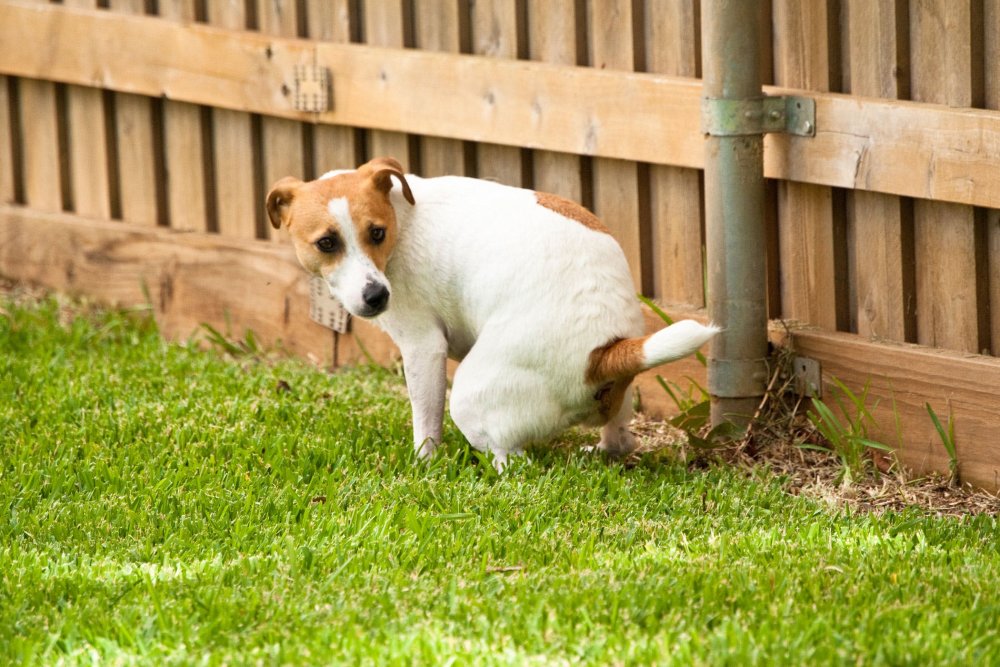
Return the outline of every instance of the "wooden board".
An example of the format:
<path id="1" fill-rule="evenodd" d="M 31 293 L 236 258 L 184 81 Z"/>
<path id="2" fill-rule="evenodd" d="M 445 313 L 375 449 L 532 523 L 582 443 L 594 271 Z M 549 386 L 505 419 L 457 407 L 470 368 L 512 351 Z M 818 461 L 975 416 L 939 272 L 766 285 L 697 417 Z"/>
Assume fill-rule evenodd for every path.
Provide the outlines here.
<path id="1" fill-rule="evenodd" d="M 491 58 L 504 59 L 517 59 L 521 51 L 519 28 L 524 17 L 519 12 L 522 4 L 516 0 L 476 0 L 471 6 L 472 52 Z M 477 155 L 476 174 L 479 178 L 484 178 L 519 187 L 529 185 L 524 157 L 520 148 L 481 142 L 476 148 Z M 489 89 L 489 84 L 483 95 L 487 105 L 501 104 L 502 100 L 497 99 L 498 92 Z"/>
<path id="2" fill-rule="evenodd" d="M 401 48 L 406 46 L 406 7 L 401 0 L 363 0 L 363 31 L 365 43 L 374 46 Z M 415 156 L 411 151 L 411 139 L 406 133 L 397 131 L 373 131 L 368 134 L 368 152 L 366 159 L 387 156 L 396 157 L 408 172 L 415 167 Z M 335 107 L 343 101 L 343 91 L 340 78 L 335 76 Z M 435 112 L 442 107 L 438 98 L 428 111 Z M 379 107 L 385 105 L 387 101 L 381 100 L 375 104 Z M 392 130 L 398 128 L 386 128 Z"/>
<path id="3" fill-rule="evenodd" d="M 16 199 L 15 180 L 14 147 L 14 137 L 11 122 L 10 106 L 11 102 L 10 95 L 11 80 L 5 76 L 0 76 L 0 204 L 7 204 L 14 203 Z"/>
<path id="4" fill-rule="evenodd" d="M 328 364 L 332 355 L 331 332 L 308 319 L 308 281 L 294 257 L 291 247 L 259 241 L 234 239 L 215 234 L 181 233 L 166 229 L 91 220 L 68 214 L 44 213 L 18 207 L 0 206 L 0 275 L 123 306 L 151 304 L 162 332 L 173 340 L 186 340 L 206 322 L 221 331 L 229 327 L 233 336 L 242 337 L 249 328 L 265 346 L 279 342 L 290 352 Z M 655 380 L 659 373 L 686 389 L 691 378 L 705 387 L 704 368 L 692 357 L 644 374 L 637 381 L 646 413 L 660 417 L 676 412 L 676 407 Z M 398 360 L 398 351 L 386 335 L 369 322 L 353 319 L 351 337 L 343 337 L 338 350 L 341 363 L 366 363 L 366 351 L 376 363 L 391 364 Z M 652 331 L 663 327 L 663 322 L 647 311 L 647 325 Z M 704 320 L 704 313 L 671 313 Z"/>
<path id="5" fill-rule="evenodd" d="M 976 231 L 976 213 L 971 207 L 935 202 L 917 201 L 914 205 L 914 235 L 916 266 L 917 341 L 926 345 L 979 353 L 984 343 L 980 336 L 978 278 Z M 971 106 L 977 103 L 972 73 L 975 62 L 973 29 L 979 30 L 979 25 L 974 26 L 970 3 L 959 3 L 948 0 L 918 0 L 910 5 L 910 21 L 912 97 L 916 100 L 960 106 Z"/>
<path id="6" fill-rule="evenodd" d="M 229 105 L 219 105 L 208 102 L 211 106 L 224 106 L 229 108 L 211 110 L 212 155 L 214 182 L 209 196 L 214 198 L 211 205 L 216 215 L 216 230 L 220 233 L 234 238 L 245 239 L 257 238 L 259 223 L 263 232 L 263 214 L 258 212 L 263 204 L 252 195 L 256 191 L 255 156 L 255 139 L 253 135 L 253 122 L 250 114 L 235 110 Z M 246 29 L 245 9 L 241 3 L 216 2 L 207 4 L 209 24 L 236 31 Z M 210 55 L 206 54 L 210 62 L 218 62 Z"/>
<path id="7" fill-rule="evenodd" d="M 304 148 L 303 129 L 300 123 L 286 119 L 266 117 L 261 120 L 261 163 L 264 191 L 259 193 L 258 202 L 262 202 L 271 185 L 287 175 L 303 179 L 306 171 Z M 297 36 L 298 18 L 296 0 L 257 0 L 257 17 L 262 34 L 292 38 Z M 288 242 L 289 238 L 285 229 L 275 229 L 268 223 L 264 227 L 269 238 L 275 241 Z"/>
<path id="8" fill-rule="evenodd" d="M 652 266 L 653 294 L 663 302 L 697 308 L 705 307 L 704 262 L 704 213 L 702 209 L 702 175 L 696 170 L 656 165 L 650 169 Z M 652 0 L 647 3 L 643 23 L 646 27 L 647 71 L 676 76 L 700 77 L 700 21 L 698 3 L 693 0 Z"/>
<path id="9" fill-rule="evenodd" d="M 836 330 L 838 322 L 837 286 L 835 272 L 835 239 L 832 191 L 828 188 L 805 183 L 783 182 L 778 184 L 779 239 L 782 295 L 782 317 L 819 326 L 827 330 Z M 829 57 L 829 9 L 827 1 L 801 2 L 795 0 L 775 0 L 773 5 L 774 31 L 775 82 L 780 85 L 827 92 L 831 85 L 831 65 Z"/>
<path id="10" fill-rule="evenodd" d="M 275 38 L 200 25 L 182 26 L 157 19 L 48 7 L 43 11 L 15 0 L 8 0 L 0 27 L 0 41 L 17 41 L 19 50 L 0 50 L 0 73 L 69 82 L 309 121 L 390 130 L 696 168 L 703 166 L 699 81 L 652 74 L 624 73 L 523 61 Z M 1000 208 L 1000 179 L 995 156 L 1000 153 L 1000 116 L 991 111 L 853 97 L 828 93 L 810 93 L 817 103 L 817 136 L 810 138 L 770 135 L 765 139 L 765 175 L 772 178 Z M 331 67 L 335 88 L 335 109 L 318 117 L 293 110 L 283 92 L 295 64 L 315 58 Z M 451 104 L 440 105 L 440 90 L 448 90 Z M 629 99 L 629 116 L 621 116 L 621 99 Z M 764 87 L 767 94 L 793 93 L 788 89 Z M 208 3 L 210 12 L 227 5 Z M 223 183 L 234 183 L 234 168 Z"/>
<path id="11" fill-rule="evenodd" d="M 69 169 L 72 210 L 87 217 L 107 218 L 111 217 L 111 193 L 106 112 L 103 92 L 97 89 L 80 86 L 68 86 L 67 91 L 67 117 L 69 140 L 66 157 L 69 163 Z M 65 0 L 65 6 L 81 8 L 96 8 L 97 0 Z"/>
<path id="12" fill-rule="evenodd" d="M 569 66 L 582 65 L 586 56 L 581 52 L 586 45 L 581 37 L 586 17 L 578 2 L 553 3 L 549 0 L 528 0 L 528 52 L 532 60 Z M 585 205 L 591 205 L 589 174 L 584 175 L 584 163 L 577 155 L 541 150 L 532 153 L 533 186 L 536 190 L 554 193 Z"/>
<path id="13" fill-rule="evenodd" d="M 989 109 L 1000 110 L 1000 0 L 984 0 L 984 61 L 985 65 L 984 78 L 984 106 Z M 989 277 L 990 333 L 991 351 L 994 356 L 1000 356 L 1000 210 L 986 211 L 988 265 Z"/>
<path id="14" fill-rule="evenodd" d="M 592 162 L 594 211 L 604 222 L 621 245 L 630 266 L 636 290 L 640 292 L 652 293 L 651 279 L 652 267 L 643 257 L 643 242 L 649 228 L 648 170 L 628 161 L 597 158 Z M 616 70 L 633 71 L 636 66 L 637 46 L 633 26 L 639 17 L 633 16 L 631 0 L 591 0 L 588 4 L 588 23 L 591 28 L 591 66 L 603 70 Z"/>
<path id="15" fill-rule="evenodd" d="M 356 136 L 358 131 L 349 127 L 325 125 L 314 125 L 312 129 L 313 133 L 313 164 L 308 165 L 307 178 L 315 178 L 331 170 L 358 166 L 362 161 Z M 358 18 L 353 11 L 354 4 L 352 0 L 306 0 L 306 19 L 308 34 L 311 39 L 341 43 L 351 43 L 356 29 Z"/>
<path id="16" fill-rule="evenodd" d="M 469 34 L 467 22 L 470 3 L 458 0 L 430 3 L 414 3 L 415 42 L 416 48 L 429 51 L 457 53 L 468 50 L 469 46 L 466 42 Z M 449 175 L 464 175 L 472 169 L 473 147 L 461 141 L 436 137 L 422 137 L 420 141 L 420 166 L 412 165 L 413 170 L 426 177 Z"/>
<path id="17" fill-rule="evenodd" d="M 117 190 L 120 199 L 121 217 L 126 221 L 149 225 L 157 225 L 160 215 L 160 164 L 161 156 L 159 143 L 162 130 L 154 116 L 154 101 L 142 95 L 119 93 L 114 98 L 116 155 L 118 160 L 116 172 L 119 182 Z M 110 7 L 112 11 L 128 14 L 143 15 L 145 11 L 145 0 L 111 0 Z"/>
<path id="18" fill-rule="evenodd" d="M 212 227 L 209 221 L 206 155 L 209 147 L 204 144 L 208 128 L 205 123 L 207 116 L 204 109 L 196 105 L 167 100 L 163 104 L 166 209 L 168 217 L 167 223 L 173 229 L 191 231 L 207 231 Z M 160 0 L 158 7 L 160 17 L 184 23 L 192 23 L 195 19 L 195 0 Z"/>
<path id="19" fill-rule="evenodd" d="M 331 351 L 328 331 L 308 320 L 307 284 L 289 246 L 91 220 L 63 213 L 46 213 L 5 205 L 0 208 L 0 274 L 121 305 L 142 305 L 149 300 L 166 336 L 185 340 L 205 322 L 224 330 L 228 319 L 235 337 L 251 328 L 266 345 L 280 339 L 287 350 L 328 363 Z M 878 428 L 872 436 L 895 447 L 901 439 L 902 461 L 918 470 L 947 470 L 947 458 L 923 405 L 929 401 L 942 420 L 953 414 L 964 480 L 996 490 L 1000 465 L 996 427 L 996 387 L 1000 385 L 1000 359 L 931 350 L 912 345 L 867 342 L 855 335 L 796 329 L 789 335 L 797 353 L 821 361 L 825 379 L 835 377 L 858 390 L 870 381 L 872 405 L 877 401 Z M 671 414 L 673 406 L 655 380 L 656 371 L 684 386 L 688 375 L 704 386 L 704 369 L 692 358 L 643 374 L 638 383 L 645 409 L 655 415 Z M 390 362 L 396 349 L 369 324 L 355 322 L 355 329 L 377 361 Z M 662 324 L 647 312 L 647 327 L 654 330 Z M 672 311 L 675 318 L 704 315 Z M 776 333 L 774 342 L 787 345 L 788 339 Z M 356 345 L 353 349 L 355 362 L 364 359 Z"/>
<path id="20" fill-rule="evenodd" d="M 1000 385 L 1000 360 L 989 357 L 967 355 L 902 344 L 867 342 L 854 335 L 805 330 L 792 331 L 792 345 L 798 354 L 820 361 L 824 379 L 827 383 L 825 398 L 832 403 L 835 392 L 829 384 L 834 377 L 858 392 L 870 383 L 869 407 L 877 406 L 874 411 L 878 426 L 870 434 L 873 439 L 896 448 L 904 465 L 921 474 L 929 470 L 948 473 L 948 457 L 925 407 L 929 402 L 943 424 L 953 415 L 962 480 L 995 491 L 1000 487 L 1000 441 L 997 437 L 997 408 L 996 387 Z"/>

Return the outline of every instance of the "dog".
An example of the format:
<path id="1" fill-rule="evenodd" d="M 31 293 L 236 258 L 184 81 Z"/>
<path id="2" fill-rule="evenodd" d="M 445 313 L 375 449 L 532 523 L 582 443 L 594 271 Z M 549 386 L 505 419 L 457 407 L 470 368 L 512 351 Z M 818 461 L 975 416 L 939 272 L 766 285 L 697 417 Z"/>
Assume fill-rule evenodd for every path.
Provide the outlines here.
<path id="1" fill-rule="evenodd" d="M 309 272 L 323 277 L 334 295 L 353 316 L 375 320 L 400 348 L 411 408 L 415 452 L 427 458 L 440 442 L 446 391 L 446 359 L 459 360 L 450 395 L 450 414 L 474 449 L 491 453 L 496 467 L 503 470 L 511 456 L 522 455 L 526 444 L 543 441 L 575 423 L 602 425 L 598 450 L 621 456 L 631 452 L 637 444 L 628 427 L 632 415 L 631 382 L 637 373 L 695 352 L 720 330 L 686 319 L 651 335 L 644 335 L 644 322 L 625 255 L 606 227 L 587 209 L 562 197 L 473 178 L 451 176 L 424 178 L 406 173 L 394 158 L 376 158 L 353 170 L 334 170 L 309 183 L 288 176 L 273 184 L 265 205 L 272 226 L 288 230 L 300 263 Z"/>

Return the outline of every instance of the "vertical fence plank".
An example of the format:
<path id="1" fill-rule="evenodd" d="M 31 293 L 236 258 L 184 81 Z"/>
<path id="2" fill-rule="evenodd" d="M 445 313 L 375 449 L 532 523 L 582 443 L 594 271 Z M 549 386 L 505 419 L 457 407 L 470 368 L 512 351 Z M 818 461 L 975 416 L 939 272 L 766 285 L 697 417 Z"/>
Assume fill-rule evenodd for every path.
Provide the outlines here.
<path id="1" fill-rule="evenodd" d="M 119 189 L 122 217 L 125 221 L 148 225 L 157 225 L 159 212 L 157 173 L 157 130 L 154 126 L 153 104 L 151 99 L 140 95 L 115 93 L 115 114 Z M 145 0 L 111 0 L 110 6 L 112 10 L 130 14 L 145 14 Z"/>
<path id="2" fill-rule="evenodd" d="M 791 182 L 781 182 L 778 187 L 780 260 L 781 264 L 783 317 L 813 324 L 828 330 L 836 330 L 838 310 L 835 268 L 835 245 L 832 190 L 827 187 Z M 831 27 L 829 19 L 829 0 L 775 0 L 773 6 L 775 81 L 777 85 L 829 92 L 831 84 L 829 50 Z"/>
<path id="3" fill-rule="evenodd" d="M 69 143 L 66 156 L 68 161 L 72 207 L 75 212 L 84 216 L 107 219 L 111 218 L 111 199 L 107 128 L 104 95 L 101 89 L 69 85 L 67 89 L 67 118 Z M 94 9 L 97 5 L 97 0 L 64 0 L 64 5 L 75 8 Z"/>
<path id="4" fill-rule="evenodd" d="M 317 177 L 330 170 L 357 166 L 361 158 L 356 138 L 357 134 L 353 128 L 340 126 L 318 125 L 313 130 L 313 165 L 307 165 L 310 169 L 309 178 Z M 357 20 L 352 11 L 352 0 L 306 0 L 307 30 L 310 39 L 343 43 L 350 43 L 354 37 L 354 28 Z"/>
<path id="5" fill-rule="evenodd" d="M 469 0 L 441 0 L 431 3 L 423 2 L 415 4 L 415 37 L 416 47 L 425 50 L 457 53 L 468 50 L 468 44 L 464 43 L 468 35 Z M 420 141 L 420 171 L 423 176 L 430 177 L 444 175 L 464 175 L 467 170 L 467 158 L 469 151 L 463 141 L 434 137 L 422 137 Z"/>
<path id="6" fill-rule="evenodd" d="M 406 28 L 408 19 L 408 5 L 401 0 L 365 0 L 363 13 L 365 42 L 370 45 L 375 46 L 402 48 L 407 45 Z M 371 131 L 368 135 L 368 157 L 389 156 L 397 158 L 405 169 L 412 169 L 417 166 L 415 162 L 416 156 L 411 154 L 411 139 L 406 133 L 385 131 Z"/>
<path id="7" fill-rule="evenodd" d="M 218 231 L 223 234 L 245 239 L 257 238 L 257 209 L 264 205 L 255 199 L 255 158 L 252 117 L 248 113 L 223 109 L 213 109 L 211 114 L 214 173 L 214 206 L 216 213 Z M 207 4 L 209 24 L 232 30 L 246 30 L 246 9 L 242 0 L 215 0 Z"/>
<path id="8" fill-rule="evenodd" d="M 985 0 L 984 19 L 985 106 L 990 109 L 1000 110 L 1000 0 Z M 987 211 L 989 278 L 990 333 L 991 353 L 995 356 L 1000 356 L 1000 210 L 994 209 Z"/>
<path id="9" fill-rule="evenodd" d="M 643 210 L 644 200 L 648 194 L 646 184 L 640 180 L 640 167 L 633 162 L 596 157 L 593 161 L 593 191 L 595 212 L 610 229 L 622 247 L 631 268 L 636 289 L 642 292 L 651 292 L 650 280 L 644 280 L 644 276 L 652 267 L 644 266 L 642 259 L 642 227 L 649 210 Z M 636 67 L 637 46 L 634 31 L 635 14 L 632 0 L 589 0 L 589 14 L 591 65 L 597 68 L 633 71 Z"/>
<path id="10" fill-rule="evenodd" d="M 163 103 L 164 129 L 164 156 L 166 168 L 166 196 L 170 227 L 177 230 L 194 231 L 208 231 L 211 227 L 208 216 L 206 185 L 207 179 L 205 159 L 206 149 L 204 145 L 203 110 L 196 105 L 165 99 Z M 160 18 L 186 23 L 195 21 L 195 0 L 160 0 L 158 7 Z"/>
<path id="11" fill-rule="evenodd" d="M 977 280 L 976 213 L 972 207 L 943 202 L 919 200 L 914 203 L 914 227 L 916 263 L 917 321 L 917 341 L 922 344 L 970 352 L 981 351 Z M 972 3 L 968 0 L 912 0 L 909 13 L 911 32 L 912 96 L 914 100 L 958 106 L 972 106 L 977 102 L 973 84 L 973 41 L 979 36 L 973 34 Z"/>
<path id="12" fill-rule="evenodd" d="M 849 206 L 856 300 L 856 328 L 859 335 L 898 341 L 913 340 L 914 328 L 912 293 L 912 223 L 907 212 L 908 207 L 900 198 L 873 192 L 856 191 L 851 194 Z M 850 78 L 851 94 L 870 97 L 906 98 L 909 84 L 904 75 L 908 68 L 908 21 L 905 0 L 874 2 L 870 0 L 849 0 L 848 15 Z"/>
<path id="13" fill-rule="evenodd" d="M 529 57 L 534 60 L 572 66 L 582 64 L 580 51 L 584 44 L 579 43 L 580 28 L 585 20 L 585 8 L 582 2 L 552 2 L 548 0 L 529 0 L 527 14 L 529 49 Z M 537 190 L 558 194 L 577 202 L 585 202 L 581 159 L 575 155 L 539 150 L 533 152 L 533 185 Z"/>
<path id="14" fill-rule="evenodd" d="M 519 27 L 521 23 L 523 4 L 520 0 L 476 0 L 472 6 L 471 26 L 472 30 L 472 46 L 474 53 L 486 56 L 511 59 L 519 57 L 522 46 L 519 39 Z M 522 153 L 519 148 L 489 144 L 478 144 L 477 176 L 492 179 L 509 185 L 520 186 L 529 185 Z"/>
<path id="15" fill-rule="evenodd" d="M 261 120 L 261 151 L 263 186 L 265 190 L 273 183 L 286 176 L 303 177 L 306 171 L 304 150 L 303 129 L 298 121 L 264 116 Z M 258 0 L 257 7 L 260 29 L 263 34 L 284 37 L 298 37 L 298 18 L 296 0 Z M 284 228 L 277 230 L 267 223 L 264 227 L 269 238 L 278 241 L 286 241 Z"/>
<path id="16" fill-rule="evenodd" d="M 10 110 L 10 77 L 0 75 L 0 204 L 14 203 L 17 197 L 15 183 L 14 149 Z"/>
<path id="17" fill-rule="evenodd" d="M 704 307 L 703 224 L 701 174 L 695 170 L 653 164 L 650 169 L 652 264 L 654 295 L 666 303 Z M 643 20 L 646 29 L 647 71 L 677 76 L 700 77 L 700 2 L 696 0 L 648 0 Z"/>
<path id="18" fill-rule="evenodd" d="M 25 204 L 41 210 L 57 211 L 62 208 L 60 163 L 59 158 L 58 121 L 55 85 L 51 82 L 28 79 L 20 79 L 17 86 L 22 136 L 13 138 L 21 145 L 22 168 Z M 36 0 L 42 4 L 46 0 Z"/>

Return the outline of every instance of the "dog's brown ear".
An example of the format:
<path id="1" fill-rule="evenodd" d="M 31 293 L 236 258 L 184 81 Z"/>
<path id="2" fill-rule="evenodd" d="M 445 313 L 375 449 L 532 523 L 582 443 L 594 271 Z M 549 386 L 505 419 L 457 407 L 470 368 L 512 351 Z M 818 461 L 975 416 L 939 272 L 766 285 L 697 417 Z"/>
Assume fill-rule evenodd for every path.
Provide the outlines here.
<path id="1" fill-rule="evenodd" d="M 377 190 L 387 194 L 392 188 L 391 178 L 395 176 L 400 182 L 404 197 L 412 206 L 416 203 L 400 163 L 396 159 L 389 157 L 373 158 L 358 170 L 370 172 L 370 177 Z"/>
<path id="2" fill-rule="evenodd" d="M 276 229 L 280 228 L 283 223 L 287 225 L 289 208 L 296 191 L 303 183 L 299 179 L 289 176 L 276 182 L 272 187 L 267 197 L 266 208 L 272 226 Z"/>

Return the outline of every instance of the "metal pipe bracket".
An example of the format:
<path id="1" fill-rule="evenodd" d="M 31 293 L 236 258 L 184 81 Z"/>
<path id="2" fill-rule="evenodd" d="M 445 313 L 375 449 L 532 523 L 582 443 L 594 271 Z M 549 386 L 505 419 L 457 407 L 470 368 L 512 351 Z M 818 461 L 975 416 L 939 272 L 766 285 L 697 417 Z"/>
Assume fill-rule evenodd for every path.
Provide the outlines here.
<path id="1" fill-rule="evenodd" d="M 723 137 L 760 135 L 768 133 L 780 133 L 811 137 L 816 134 L 815 99 L 798 96 L 767 96 L 750 99 L 730 99 L 703 97 L 701 113 L 702 130 L 706 135 Z"/>

